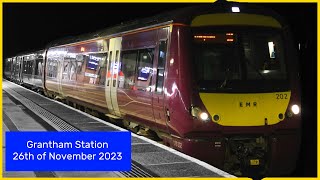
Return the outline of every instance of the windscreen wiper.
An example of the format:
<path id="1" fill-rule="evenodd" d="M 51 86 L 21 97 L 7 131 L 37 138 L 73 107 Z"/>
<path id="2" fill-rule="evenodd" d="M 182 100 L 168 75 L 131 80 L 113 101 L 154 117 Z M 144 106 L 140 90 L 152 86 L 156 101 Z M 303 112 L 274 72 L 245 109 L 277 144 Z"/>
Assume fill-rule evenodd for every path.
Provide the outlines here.
<path id="1" fill-rule="evenodd" d="M 225 72 L 226 74 L 225 78 L 221 85 L 218 87 L 221 89 L 226 87 L 227 83 L 227 82 L 229 79 L 229 77 L 231 74 L 230 68 L 227 68 Z"/>

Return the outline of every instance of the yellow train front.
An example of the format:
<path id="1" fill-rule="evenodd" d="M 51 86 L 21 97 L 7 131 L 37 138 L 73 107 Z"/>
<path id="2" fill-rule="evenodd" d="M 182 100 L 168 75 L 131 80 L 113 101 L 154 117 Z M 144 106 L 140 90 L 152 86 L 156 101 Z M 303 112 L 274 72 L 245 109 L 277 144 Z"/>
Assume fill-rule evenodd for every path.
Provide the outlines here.
<path id="1" fill-rule="evenodd" d="M 210 163 L 236 175 L 288 175 L 294 170 L 299 152 L 301 126 L 299 80 L 297 68 L 297 57 L 294 50 L 287 25 L 274 13 L 254 6 L 232 3 L 223 3 L 217 2 L 211 7 L 199 7 L 188 22 L 182 22 L 172 27 L 167 73 L 165 84 L 165 104 L 168 120 L 167 124 L 171 137 L 164 138 L 166 143 L 188 154 Z"/>

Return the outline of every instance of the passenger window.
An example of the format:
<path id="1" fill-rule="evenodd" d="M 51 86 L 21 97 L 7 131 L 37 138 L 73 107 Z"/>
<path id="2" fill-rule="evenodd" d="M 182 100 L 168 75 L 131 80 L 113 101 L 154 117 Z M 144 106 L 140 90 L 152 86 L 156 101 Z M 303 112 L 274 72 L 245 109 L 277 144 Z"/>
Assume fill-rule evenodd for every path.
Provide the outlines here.
<path id="1" fill-rule="evenodd" d="M 137 73 L 137 77 L 136 86 L 137 90 L 147 91 L 151 91 L 152 76 L 153 70 L 153 64 L 154 50 L 152 49 L 149 49 L 145 50 L 139 51 L 139 55 Z"/>
<path id="2" fill-rule="evenodd" d="M 84 77 L 84 81 L 85 83 L 94 84 L 105 85 L 106 65 L 107 53 L 94 53 L 86 55 L 85 54 L 84 58 L 87 63 L 86 69 L 84 73 L 85 79 Z"/>
<path id="3" fill-rule="evenodd" d="M 105 53 L 100 55 L 102 55 L 102 58 L 100 62 L 99 63 L 99 67 L 98 74 L 100 79 L 99 80 L 99 84 L 101 85 L 105 85 L 106 75 L 106 60 L 108 56 L 108 55 L 109 54 Z"/>
<path id="4" fill-rule="evenodd" d="M 33 69 L 33 61 L 29 61 L 28 72 L 28 74 L 32 75 L 33 71 L 32 73 Z"/>
<path id="5" fill-rule="evenodd" d="M 121 75 L 123 77 L 122 73 L 119 69 L 119 63 L 118 65 L 119 55 L 119 50 L 116 50 L 115 61 L 114 59 L 113 70 L 114 78 L 116 78 L 116 76 L 114 75 L 118 74 L 119 78 L 118 76 L 118 81 L 122 80 L 121 79 Z M 116 79 L 113 79 L 113 87 L 116 87 Z M 118 84 L 118 88 L 120 85 L 120 81 Z"/>
<path id="6" fill-rule="evenodd" d="M 112 51 L 109 52 L 108 63 L 108 67 L 107 82 L 107 86 L 110 86 L 111 77 L 111 73 L 110 70 L 111 72 L 111 67 L 112 55 Z"/>
<path id="7" fill-rule="evenodd" d="M 136 58 L 137 60 L 137 51 L 129 51 L 125 52 L 122 52 L 122 56 L 120 64 L 120 72 L 122 72 L 123 73 L 122 79 L 119 77 L 119 87 L 122 88 L 128 89 L 132 89 L 134 88 L 135 80 Z M 123 79 L 122 83 L 121 81 Z"/>
<path id="8" fill-rule="evenodd" d="M 83 69 L 84 55 L 80 54 L 76 55 L 76 67 L 77 65 L 76 70 L 78 75 L 79 73 L 79 75 L 83 73 L 81 72 L 85 71 Z"/>
<path id="9" fill-rule="evenodd" d="M 160 94 L 161 93 L 163 92 L 164 78 L 165 67 L 166 61 L 166 55 L 167 41 L 160 41 L 159 47 L 158 62 L 157 71 L 156 88 L 155 92 Z"/>
<path id="10" fill-rule="evenodd" d="M 42 60 L 41 59 L 37 59 L 35 62 L 35 75 L 37 76 L 41 76 L 42 74 Z"/>

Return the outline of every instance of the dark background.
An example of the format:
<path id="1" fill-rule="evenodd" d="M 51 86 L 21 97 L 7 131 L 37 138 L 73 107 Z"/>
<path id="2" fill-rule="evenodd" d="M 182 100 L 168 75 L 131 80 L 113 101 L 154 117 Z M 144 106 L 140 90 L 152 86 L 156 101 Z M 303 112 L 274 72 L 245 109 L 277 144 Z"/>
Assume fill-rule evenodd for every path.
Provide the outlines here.
<path id="1" fill-rule="evenodd" d="M 24 52 L 42 49 L 50 42 L 57 39 L 68 36 L 73 36 L 94 31 L 123 22 L 134 19 L 151 16 L 165 11 L 193 5 L 184 3 L 148 3 L 150 4 L 136 3 L 132 4 L 120 3 L 115 4 L 107 3 L 100 4 L 96 3 L 79 3 L 75 4 L 61 3 L 57 4 L 47 3 L 3 3 L 3 58 L 14 56 L 19 53 Z M 281 15 L 287 20 L 291 27 L 294 37 L 295 46 L 299 54 L 299 61 L 301 73 L 302 107 L 302 143 L 300 157 L 298 162 L 296 171 L 289 176 L 300 176 L 317 177 L 317 118 L 316 114 L 317 106 L 316 102 L 317 96 L 317 91 L 316 87 L 317 79 L 317 24 L 317 3 L 287 3 L 265 4 L 259 3 L 259 5 L 272 9 Z M 298 48 L 300 43 L 300 51 Z"/>

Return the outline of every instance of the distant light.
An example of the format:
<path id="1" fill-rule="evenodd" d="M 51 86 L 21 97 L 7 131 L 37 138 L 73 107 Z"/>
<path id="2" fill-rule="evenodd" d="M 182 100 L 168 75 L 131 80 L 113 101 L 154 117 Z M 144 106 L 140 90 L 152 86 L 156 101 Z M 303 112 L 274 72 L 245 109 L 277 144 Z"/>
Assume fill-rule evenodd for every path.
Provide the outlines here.
<path id="1" fill-rule="evenodd" d="M 227 42 L 233 42 L 235 40 L 233 39 L 227 39 Z"/>
<path id="2" fill-rule="evenodd" d="M 233 33 L 226 33 L 227 36 L 233 36 Z"/>
<path id="3" fill-rule="evenodd" d="M 82 46 L 80 50 L 82 51 L 80 52 L 82 52 L 86 51 L 85 50 L 84 46 L 83 48 Z"/>
<path id="4" fill-rule="evenodd" d="M 240 13 L 240 8 L 238 7 L 232 7 L 232 12 L 238 13 L 239 11 Z"/>
<path id="5" fill-rule="evenodd" d="M 262 73 L 265 74 L 272 72 L 269 70 L 263 70 Z"/>

